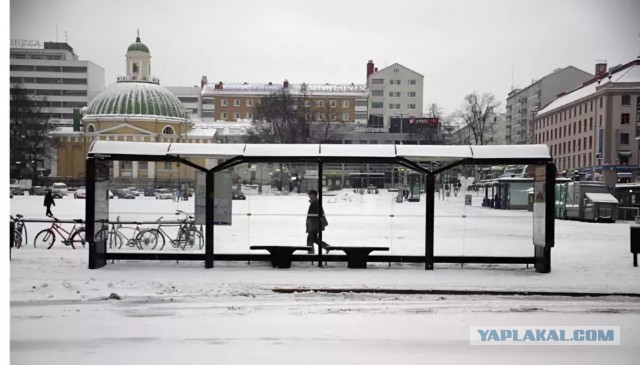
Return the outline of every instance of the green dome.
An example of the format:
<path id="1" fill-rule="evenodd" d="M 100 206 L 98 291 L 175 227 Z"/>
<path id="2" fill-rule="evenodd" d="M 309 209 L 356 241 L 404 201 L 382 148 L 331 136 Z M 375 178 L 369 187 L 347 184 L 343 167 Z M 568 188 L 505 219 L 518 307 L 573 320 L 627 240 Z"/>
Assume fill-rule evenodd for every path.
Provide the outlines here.
<path id="1" fill-rule="evenodd" d="M 180 100 L 169 91 L 157 84 L 149 82 L 133 81 L 122 81 L 110 86 L 104 91 L 94 98 L 88 106 L 85 116 L 90 117 L 103 117 L 108 116 L 112 118 L 123 117 L 131 117 L 135 116 L 178 120 L 179 121 L 186 121 L 186 112 Z"/>
<path id="2" fill-rule="evenodd" d="M 137 37 L 135 43 L 133 43 L 128 47 L 127 52 L 132 51 L 139 51 L 143 52 L 150 53 L 148 47 L 144 44 L 141 42 L 140 37 Z"/>

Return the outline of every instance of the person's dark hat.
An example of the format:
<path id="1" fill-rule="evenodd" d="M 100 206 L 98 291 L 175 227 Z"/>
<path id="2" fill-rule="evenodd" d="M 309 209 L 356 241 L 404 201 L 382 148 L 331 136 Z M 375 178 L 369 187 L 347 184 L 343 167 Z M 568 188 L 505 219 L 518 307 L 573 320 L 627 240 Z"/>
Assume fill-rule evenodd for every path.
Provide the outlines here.
<path id="1" fill-rule="evenodd" d="M 313 195 L 317 196 L 318 194 L 319 193 L 315 190 L 312 190 L 308 191 L 307 195 Z"/>

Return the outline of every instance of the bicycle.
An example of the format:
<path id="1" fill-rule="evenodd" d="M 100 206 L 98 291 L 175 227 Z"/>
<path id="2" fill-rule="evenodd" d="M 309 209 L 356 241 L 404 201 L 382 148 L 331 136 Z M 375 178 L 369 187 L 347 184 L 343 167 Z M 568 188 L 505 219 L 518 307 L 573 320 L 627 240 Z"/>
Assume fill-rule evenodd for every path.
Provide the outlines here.
<path id="1" fill-rule="evenodd" d="M 95 236 L 96 241 L 106 240 L 109 244 L 109 248 L 117 247 L 119 250 L 125 242 L 128 247 L 136 247 L 139 249 L 143 249 L 143 248 L 138 238 L 139 233 L 141 232 L 140 227 L 141 222 L 133 222 L 136 224 L 136 228 L 127 227 L 123 227 L 120 221 L 120 215 L 116 219 L 116 223 L 112 223 L 110 228 L 105 227 L 98 231 Z M 127 238 L 126 235 L 120 232 L 124 230 L 131 230 L 135 231 L 131 234 L 131 238 Z"/>
<path id="2" fill-rule="evenodd" d="M 54 220 L 50 228 L 44 229 L 37 234 L 34 240 L 34 248 L 46 246 L 48 250 L 52 247 L 56 239 L 56 232 L 61 238 L 63 245 L 70 246 L 74 249 L 76 248 L 74 244 L 80 243 L 84 248 L 86 242 L 85 237 L 85 229 L 81 224 L 78 229 L 78 224 L 82 223 L 82 219 L 74 219 L 74 224 L 70 232 L 61 227 L 61 224 L 57 218 L 53 217 Z"/>
<path id="3" fill-rule="evenodd" d="M 204 241 L 203 234 L 196 227 L 193 217 L 182 211 L 178 210 L 175 215 L 184 214 L 188 216 L 179 224 L 178 232 L 175 239 L 170 238 L 172 237 L 162 228 L 168 226 L 175 226 L 175 224 L 162 224 L 163 217 L 161 217 L 157 220 L 158 226 L 157 228 L 152 228 L 141 231 L 136 238 L 138 240 L 145 246 L 154 246 L 150 249 L 155 249 L 159 240 L 162 242 L 160 249 L 161 251 L 164 247 L 167 239 L 169 240 L 173 248 L 181 248 L 183 251 L 187 247 L 201 249 L 204 247 Z"/>
<path id="4" fill-rule="evenodd" d="M 14 221 L 14 248 L 21 248 L 22 244 L 28 242 L 26 225 L 23 220 L 24 216 L 20 214 L 17 214 L 16 217 L 10 216 Z"/>

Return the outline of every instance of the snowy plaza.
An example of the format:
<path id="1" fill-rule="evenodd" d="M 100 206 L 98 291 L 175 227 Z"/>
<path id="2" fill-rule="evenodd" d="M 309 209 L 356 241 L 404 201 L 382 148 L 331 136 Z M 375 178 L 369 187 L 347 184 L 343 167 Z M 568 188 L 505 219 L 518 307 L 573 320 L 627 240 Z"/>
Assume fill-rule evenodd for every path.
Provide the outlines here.
<path id="1" fill-rule="evenodd" d="M 424 271 L 424 264 L 370 263 L 367 270 L 349 270 L 344 262 L 330 262 L 322 269 L 308 262 L 294 262 L 290 269 L 273 269 L 268 262 L 216 261 L 214 269 L 204 270 L 202 261 L 117 261 L 97 270 L 87 270 L 87 248 L 72 249 L 56 242 L 51 250 L 29 246 L 14 251 L 11 266 L 11 358 L 18 363 L 38 363 L 45 358 L 54 363 L 174 363 L 187 359 L 192 363 L 208 363 L 214 357 L 225 363 L 324 363 L 328 361 L 373 364 L 399 360 L 411 363 L 433 358 L 454 362 L 485 362 L 479 356 L 487 348 L 469 347 L 469 326 L 486 324 L 613 325 L 621 327 L 621 346 L 523 348 L 508 346 L 492 353 L 492 359 L 505 363 L 517 355 L 520 363 L 535 363 L 553 353 L 563 364 L 615 357 L 621 363 L 633 363 L 638 355 L 640 298 L 628 296 L 586 297 L 540 296 L 426 295 L 350 293 L 348 289 L 464 290 L 533 291 L 613 294 L 638 293 L 638 269 L 632 266 L 628 223 L 600 224 L 556 220 L 556 245 L 552 252 L 552 272 L 543 275 L 524 265 L 482 265 L 436 264 L 434 271 Z M 393 254 L 421 254 L 424 249 L 424 201 L 396 203 L 396 193 L 383 190 L 378 194 L 359 194 L 343 189 L 323 198 L 329 225 L 324 235 L 327 242 L 355 240 L 388 247 Z M 436 201 L 435 255 L 532 255 L 532 212 L 481 208 L 478 193 L 472 191 L 473 206 L 464 206 L 464 194 Z M 215 226 L 216 253 L 250 253 L 249 245 L 260 243 L 305 245 L 304 221 L 308 204 L 305 194 L 278 195 L 246 188 L 247 200 L 233 200 L 232 226 Z M 110 200 L 110 219 L 153 221 L 161 216 L 174 220 L 176 210 L 193 213 L 194 199 L 179 202 L 140 197 Z M 31 218 L 45 218 L 42 197 L 16 196 L 11 202 L 11 213 Z M 57 200 L 53 211 L 59 219 L 82 218 L 86 201 L 69 196 Z M 311 288 L 307 293 L 277 294 L 272 289 Z M 30 240 L 48 223 L 28 223 Z M 344 293 L 328 294 L 321 289 L 344 289 Z M 114 292 L 121 300 L 107 299 Z"/>

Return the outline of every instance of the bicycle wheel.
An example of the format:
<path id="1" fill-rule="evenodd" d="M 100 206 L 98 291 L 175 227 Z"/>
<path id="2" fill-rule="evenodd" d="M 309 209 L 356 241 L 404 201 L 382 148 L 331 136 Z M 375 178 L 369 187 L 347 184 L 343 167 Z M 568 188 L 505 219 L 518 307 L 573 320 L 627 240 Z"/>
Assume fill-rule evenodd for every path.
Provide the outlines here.
<path id="1" fill-rule="evenodd" d="M 178 240 L 181 246 L 180 246 L 183 250 L 187 248 L 192 249 L 201 250 L 204 245 L 204 240 L 203 236 L 201 232 L 195 229 L 185 229 L 181 231 L 180 236 Z"/>
<path id="2" fill-rule="evenodd" d="M 49 229 L 44 229 L 37 234 L 34 240 L 34 248 L 43 248 L 50 249 L 53 245 L 55 241 L 55 235 L 53 230 Z"/>
<path id="3" fill-rule="evenodd" d="M 104 243 L 108 244 L 108 248 L 121 248 L 123 243 L 121 238 L 112 230 L 106 229 L 102 229 L 96 233 L 95 237 L 95 241 L 98 242 L 107 241 Z"/>
<path id="4" fill-rule="evenodd" d="M 147 229 L 142 231 L 136 236 L 136 240 L 140 249 L 148 249 L 152 250 L 155 249 L 159 242 L 161 245 L 160 249 L 164 248 L 164 236 L 155 229 Z"/>
<path id="5" fill-rule="evenodd" d="M 82 245 L 82 247 L 85 247 L 86 240 L 85 239 L 85 229 L 79 229 L 72 235 L 69 242 L 74 250 L 76 247 L 74 246 L 78 245 Z"/>
<path id="6" fill-rule="evenodd" d="M 17 249 L 21 247 L 23 240 L 22 236 L 18 230 L 14 230 L 13 245 L 13 247 Z"/>
<path id="7" fill-rule="evenodd" d="M 18 230 L 21 235 L 22 239 L 22 244 L 26 245 L 28 241 L 28 238 L 26 226 L 23 221 L 22 223 L 21 221 L 21 229 Z"/>

